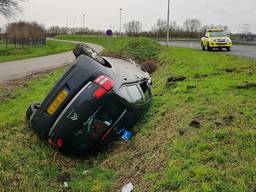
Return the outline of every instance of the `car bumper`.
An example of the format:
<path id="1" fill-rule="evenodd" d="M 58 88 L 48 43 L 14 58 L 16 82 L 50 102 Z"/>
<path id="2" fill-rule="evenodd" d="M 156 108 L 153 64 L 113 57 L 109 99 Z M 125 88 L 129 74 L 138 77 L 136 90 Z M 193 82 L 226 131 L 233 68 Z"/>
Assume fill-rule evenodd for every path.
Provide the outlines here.
<path id="1" fill-rule="evenodd" d="M 232 47 L 232 43 L 230 42 L 225 43 L 211 42 L 210 45 L 211 48 L 228 48 Z"/>

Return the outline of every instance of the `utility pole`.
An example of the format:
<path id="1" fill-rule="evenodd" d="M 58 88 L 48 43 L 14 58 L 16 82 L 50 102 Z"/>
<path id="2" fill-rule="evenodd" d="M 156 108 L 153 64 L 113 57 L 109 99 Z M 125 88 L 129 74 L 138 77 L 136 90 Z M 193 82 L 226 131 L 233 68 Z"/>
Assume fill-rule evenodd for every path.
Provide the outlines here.
<path id="1" fill-rule="evenodd" d="M 85 14 L 83 14 L 83 31 L 85 28 Z"/>
<path id="2" fill-rule="evenodd" d="M 168 0 L 168 5 L 167 20 L 167 46 L 169 46 L 169 42 L 170 32 L 170 0 Z"/>
<path id="3" fill-rule="evenodd" d="M 120 8 L 120 26 L 119 31 L 121 37 L 122 29 L 122 8 Z"/>
<path id="4" fill-rule="evenodd" d="M 69 21 L 67 17 L 66 20 L 66 27 L 69 28 Z"/>

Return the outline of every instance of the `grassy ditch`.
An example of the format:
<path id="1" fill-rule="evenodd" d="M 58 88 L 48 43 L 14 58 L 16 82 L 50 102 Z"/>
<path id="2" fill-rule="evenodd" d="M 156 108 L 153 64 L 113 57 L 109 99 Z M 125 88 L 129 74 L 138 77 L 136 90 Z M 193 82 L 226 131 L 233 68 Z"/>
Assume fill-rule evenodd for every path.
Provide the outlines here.
<path id="1" fill-rule="evenodd" d="M 204 52 L 183 48 L 164 47 L 156 49 L 160 52 L 152 57 L 158 61 L 158 70 L 152 75 L 153 81 L 153 99 L 151 107 L 144 117 L 134 128 L 136 135 L 131 142 L 116 141 L 108 150 L 96 156 L 92 156 L 84 159 L 68 156 L 64 156 L 50 148 L 38 139 L 32 131 L 27 128 L 24 122 L 24 116 L 26 108 L 32 101 L 41 101 L 54 84 L 63 73 L 65 69 L 60 69 L 49 74 L 42 74 L 35 78 L 26 80 L 16 89 L 10 90 L 10 86 L 1 85 L 0 120 L 0 188 L 9 191 L 100 191 L 118 191 L 125 184 L 132 182 L 135 187 L 135 191 L 224 191 L 252 191 L 256 189 L 255 183 L 256 161 L 255 155 L 256 149 L 255 105 L 256 101 L 256 61 L 232 56 L 219 52 Z M 131 39 L 113 40 L 110 47 L 108 38 L 83 37 L 86 42 L 97 43 L 105 46 L 105 53 L 120 53 Z M 79 37 L 70 36 L 67 40 L 78 40 Z M 64 188 L 63 181 L 68 181 L 68 188 Z"/>
<path id="2" fill-rule="evenodd" d="M 104 46 L 104 50 L 102 54 L 108 56 L 112 56 L 122 58 L 130 58 L 135 60 L 138 62 L 143 63 L 148 60 L 157 59 L 157 56 L 160 50 L 159 44 L 155 41 L 147 38 L 137 37 L 139 38 L 117 37 L 103 37 L 105 36 L 99 37 L 94 36 L 76 35 L 60 35 L 55 37 L 57 38 L 55 39 L 66 40 L 77 41 L 91 43 L 95 43 Z"/>
<path id="3" fill-rule="evenodd" d="M 18 60 L 22 59 L 26 59 L 31 58 L 43 56 L 55 54 L 67 51 L 72 50 L 74 46 L 74 44 L 70 43 L 55 41 L 47 40 L 47 41 L 46 45 L 41 46 L 37 46 L 20 48 L 14 48 L 14 45 L 12 45 L 13 47 L 6 50 L 4 45 L 0 43 L 0 63 L 2 62 Z"/>

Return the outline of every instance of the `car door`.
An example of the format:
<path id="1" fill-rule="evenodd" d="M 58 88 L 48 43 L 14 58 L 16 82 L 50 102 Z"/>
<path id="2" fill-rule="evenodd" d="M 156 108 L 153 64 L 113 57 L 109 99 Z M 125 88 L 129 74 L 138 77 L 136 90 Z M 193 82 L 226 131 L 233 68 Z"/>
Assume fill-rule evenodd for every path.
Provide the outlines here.
<path id="1" fill-rule="evenodd" d="M 208 31 L 203 39 L 203 45 L 206 47 L 208 44 L 209 34 Z"/>

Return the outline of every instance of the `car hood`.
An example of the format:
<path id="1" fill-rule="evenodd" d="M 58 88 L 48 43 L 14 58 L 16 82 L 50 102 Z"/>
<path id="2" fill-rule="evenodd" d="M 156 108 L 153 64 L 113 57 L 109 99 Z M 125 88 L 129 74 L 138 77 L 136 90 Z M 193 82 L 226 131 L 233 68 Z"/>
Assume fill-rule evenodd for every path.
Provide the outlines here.
<path id="1" fill-rule="evenodd" d="M 212 40 L 216 40 L 214 39 L 221 40 L 227 40 L 225 39 L 232 40 L 228 37 L 211 37 L 208 39 Z"/>

